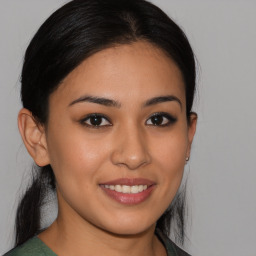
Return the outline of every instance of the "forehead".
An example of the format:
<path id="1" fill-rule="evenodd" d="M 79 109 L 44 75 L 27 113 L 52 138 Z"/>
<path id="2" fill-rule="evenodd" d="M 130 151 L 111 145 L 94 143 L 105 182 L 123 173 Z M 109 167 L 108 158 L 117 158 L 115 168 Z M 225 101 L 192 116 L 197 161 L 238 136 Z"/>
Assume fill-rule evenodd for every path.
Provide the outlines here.
<path id="1" fill-rule="evenodd" d="M 85 60 L 64 79 L 62 83 L 55 92 L 51 95 L 50 100 L 53 98 L 65 101 L 71 101 L 86 94 L 118 99 L 120 101 L 132 100 L 136 102 L 142 100 L 146 100 L 157 95 L 174 94 L 179 97 L 181 101 L 185 101 L 185 93 L 184 84 L 181 72 L 173 60 L 169 57 L 161 50 L 155 46 L 149 43 L 140 41 L 131 44 L 119 45 L 114 47 L 108 48 L 96 53 Z"/>

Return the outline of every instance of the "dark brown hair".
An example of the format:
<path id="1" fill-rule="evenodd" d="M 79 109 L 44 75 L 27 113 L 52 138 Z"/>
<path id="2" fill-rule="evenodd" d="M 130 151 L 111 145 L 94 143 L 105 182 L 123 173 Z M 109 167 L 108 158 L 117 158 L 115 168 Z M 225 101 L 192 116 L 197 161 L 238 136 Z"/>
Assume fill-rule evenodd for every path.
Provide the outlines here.
<path id="1" fill-rule="evenodd" d="M 49 96 L 59 85 L 62 80 L 84 60 L 96 52 L 118 44 L 129 44 L 140 40 L 144 40 L 163 50 L 177 65 L 182 73 L 185 85 L 187 117 L 189 121 L 194 95 L 196 73 L 194 55 L 190 45 L 184 33 L 164 12 L 154 5 L 144 0 L 73 0 L 62 7 L 51 15 L 40 28 L 30 43 L 26 51 L 21 79 L 21 97 L 24 108 L 29 109 L 39 123 L 46 124 L 48 117 L 48 102 Z M 55 180 L 52 168 L 48 165 L 43 167 L 38 166 L 31 184 L 22 198 L 18 207 L 16 221 L 16 245 L 20 245 L 40 231 L 41 207 L 49 190 L 55 190 Z M 183 242 L 184 234 L 184 197 L 179 194 L 157 223 L 157 228 L 161 229 L 165 234 L 169 234 L 170 227 L 174 221 L 178 229 L 177 235 Z"/>

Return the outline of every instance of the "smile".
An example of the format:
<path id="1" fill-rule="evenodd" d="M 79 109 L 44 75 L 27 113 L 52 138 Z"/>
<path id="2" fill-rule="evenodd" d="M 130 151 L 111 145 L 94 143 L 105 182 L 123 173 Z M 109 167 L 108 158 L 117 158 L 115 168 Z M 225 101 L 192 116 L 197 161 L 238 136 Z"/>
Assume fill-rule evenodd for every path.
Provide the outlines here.
<path id="1" fill-rule="evenodd" d="M 102 183 L 101 182 L 100 186 L 105 193 L 109 198 L 113 199 L 119 203 L 127 205 L 135 205 L 143 202 L 149 198 L 153 192 L 156 187 L 156 183 L 147 179 L 139 178 L 132 179 L 126 178 L 121 178 L 123 179 L 119 179 Z"/>
<path id="2" fill-rule="evenodd" d="M 125 194 L 136 194 L 141 192 L 147 189 L 149 187 L 146 185 L 136 185 L 132 186 L 124 185 L 105 185 L 103 186 L 107 189 Z"/>

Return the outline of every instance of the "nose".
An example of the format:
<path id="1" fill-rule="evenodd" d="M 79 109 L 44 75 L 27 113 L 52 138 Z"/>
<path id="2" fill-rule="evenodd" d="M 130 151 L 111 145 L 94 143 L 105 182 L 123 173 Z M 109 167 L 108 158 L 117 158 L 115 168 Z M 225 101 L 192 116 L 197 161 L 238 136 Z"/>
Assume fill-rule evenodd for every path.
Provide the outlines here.
<path id="1" fill-rule="evenodd" d="M 150 163 L 151 159 L 148 146 L 148 142 L 146 138 L 145 132 L 143 130 L 141 131 L 137 128 L 128 128 L 117 134 L 114 145 L 114 148 L 111 157 L 113 164 L 126 167 L 130 170 L 135 170 Z"/>

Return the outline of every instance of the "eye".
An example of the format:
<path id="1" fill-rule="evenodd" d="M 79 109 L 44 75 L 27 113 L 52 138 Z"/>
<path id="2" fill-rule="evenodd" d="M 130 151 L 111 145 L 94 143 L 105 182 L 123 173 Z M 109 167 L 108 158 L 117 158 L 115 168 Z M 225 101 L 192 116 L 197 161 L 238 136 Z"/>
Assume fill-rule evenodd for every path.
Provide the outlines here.
<path id="1" fill-rule="evenodd" d="M 92 114 L 88 115 L 79 122 L 82 124 L 93 128 L 97 128 L 107 126 L 111 126 L 112 124 L 110 122 L 104 115 L 100 114 Z"/>
<path id="2" fill-rule="evenodd" d="M 147 118 L 146 124 L 149 125 L 158 126 L 162 126 L 162 127 L 170 125 L 176 122 L 178 120 L 169 114 L 167 113 L 154 113 L 148 120 Z"/>

